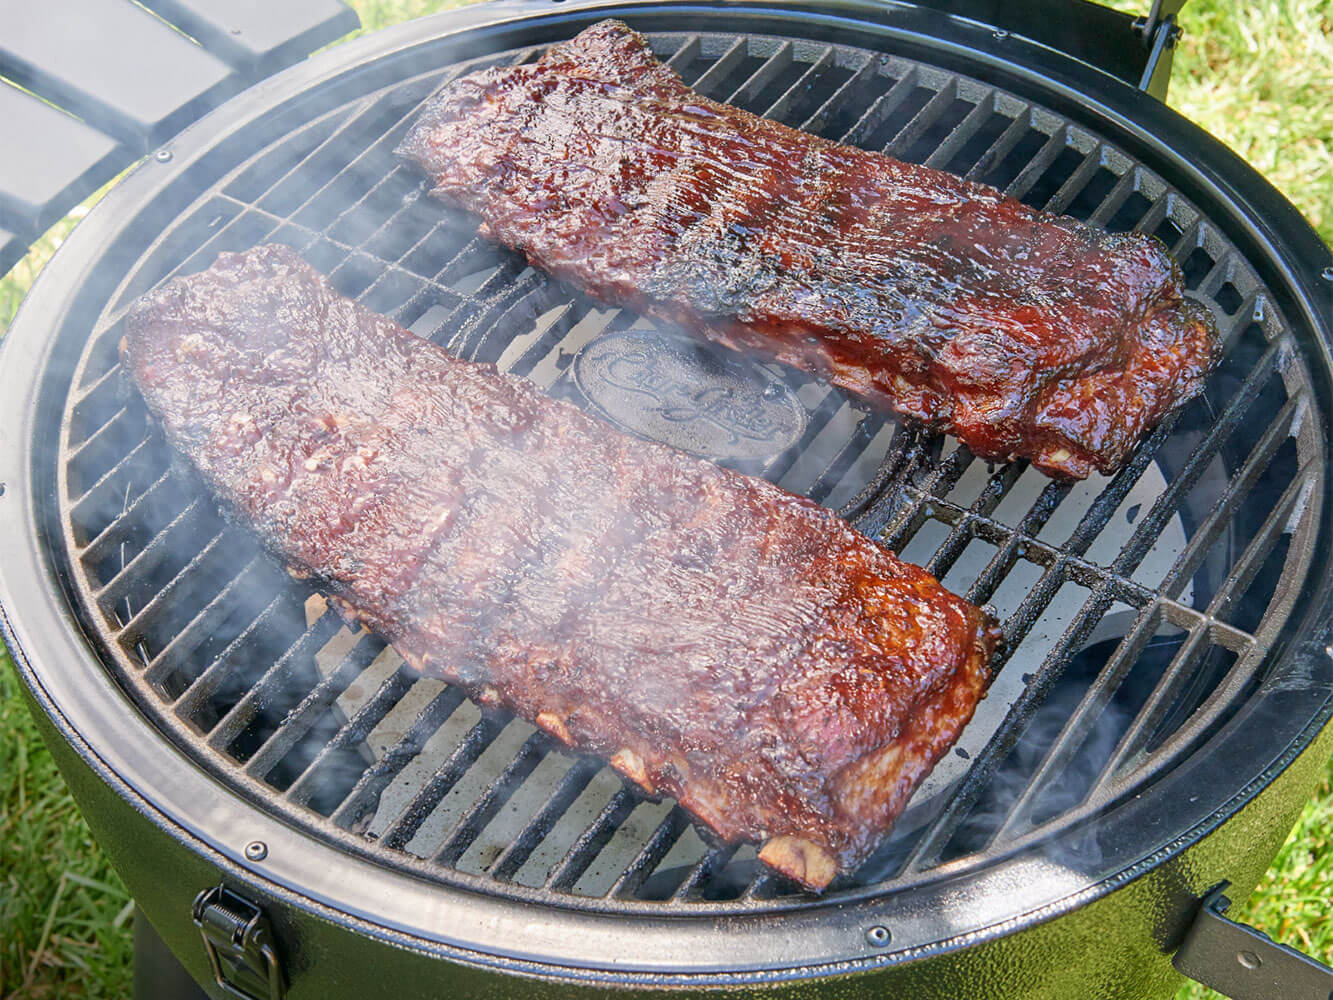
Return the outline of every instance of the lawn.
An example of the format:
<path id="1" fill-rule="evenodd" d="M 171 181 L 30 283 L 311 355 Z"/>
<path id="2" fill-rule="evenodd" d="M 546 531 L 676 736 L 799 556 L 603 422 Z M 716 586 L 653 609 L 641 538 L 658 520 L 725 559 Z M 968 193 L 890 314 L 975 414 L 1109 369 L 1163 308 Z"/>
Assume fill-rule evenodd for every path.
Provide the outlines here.
<path id="1" fill-rule="evenodd" d="M 18 682 L 7 656 L 0 652 L 0 998 L 125 997 L 130 992 L 129 896 L 93 842 L 39 738 L 18 693 Z M 1326 0 L 1287 0 L 1264 4 L 1194 0 L 1184 10 L 1185 34 L 1176 61 L 1169 103 L 1232 146 L 1286 194 L 1329 241 L 1333 243 L 1333 6 Z M 1327 769 L 1324 782 L 1258 890 L 1238 912 L 1281 940 L 1328 960 L 1333 949 L 1333 926 L 1325 899 L 1333 885 L 1328 846 L 1333 823 L 1333 790 Z M 0 284 L 0 333 L 39 270 L 86 211 L 86 204 L 51 230 Z M 368 31 L 441 8 L 428 0 L 352 0 Z M 1206 990 L 1185 987 L 1177 999 L 1210 996 Z M 1148 0 L 1138 4 L 1118 2 L 1123 9 L 1145 9 Z"/>

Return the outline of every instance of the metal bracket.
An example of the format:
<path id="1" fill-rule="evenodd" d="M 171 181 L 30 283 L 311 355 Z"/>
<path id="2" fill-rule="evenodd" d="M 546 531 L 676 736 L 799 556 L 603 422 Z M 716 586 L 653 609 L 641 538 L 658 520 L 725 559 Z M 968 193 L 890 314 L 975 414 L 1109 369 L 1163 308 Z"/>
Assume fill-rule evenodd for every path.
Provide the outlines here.
<path id="1" fill-rule="evenodd" d="M 1183 32 L 1175 17 L 1184 5 L 1185 0 L 1155 0 L 1148 15 L 1136 18 L 1132 26 L 1150 51 L 1137 87 L 1164 102 L 1171 71 L 1173 50 Z"/>
<path id="2" fill-rule="evenodd" d="M 1177 971 L 1235 1000 L 1328 1000 L 1333 993 L 1333 970 L 1296 950 L 1277 943 L 1257 929 L 1223 916 L 1231 901 L 1223 894 L 1230 884 L 1223 881 L 1205 896 L 1195 919 L 1172 960 Z"/>
<path id="3" fill-rule="evenodd" d="M 1171 72 L 1174 48 L 1183 31 L 1176 22 L 1174 15 L 1168 15 L 1158 26 L 1153 34 L 1150 53 L 1138 85 L 1139 89 L 1164 102 Z"/>
<path id="4" fill-rule="evenodd" d="M 285 995 L 285 978 L 273 944 L 269 922 L 261 909 L 243 897 L 220 885 L 203 891 L 195 899 L 192 910 L 194 922 L 200 931 L 216 983 L 229 995 L 249 1000 L 281 1000 Z"/>

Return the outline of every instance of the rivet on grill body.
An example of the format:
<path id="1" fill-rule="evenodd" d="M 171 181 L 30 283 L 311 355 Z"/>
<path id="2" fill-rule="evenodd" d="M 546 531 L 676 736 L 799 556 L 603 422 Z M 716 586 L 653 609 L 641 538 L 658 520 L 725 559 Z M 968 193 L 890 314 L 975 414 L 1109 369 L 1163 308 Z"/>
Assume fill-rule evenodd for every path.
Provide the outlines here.
<path id="1" fill-rule="evenodd" d="M 155 154 L 155 158 L 158 162 L 163 163 L 169 162 L 172 158 L 172 152 L 167 149 L 159 149 Z"/>
<path id="2" fill-rule="evenodd" d="M 1256 970 L 1262 965 L 1262 961 L 1256 953 L 1249 951 L 1241 951 L 1237 953 L 1237 960 L 1240 965 L 1249 970 Z"/>
<path id="3" fill-rule="evenodd" d="M 1326 281 L 1333 282 L 1333 266 L 1325 267 L 1321 273 L 1321 277 Z"/>
<path id="4" fill-rule="evenodd" d="M 994 39 L 1002 41 L 1008 37 L 1009 33 L 1006 29 L 998 29 L 993 32 Z"/>
<path id="5" fill-rule="evenodd" d="M 865 937 L 869 944 L 876 947 L 885 947 L 891 942 L 891 934 L 887 927 L 880 925 L 875 925 L 867 929 Z"/>
<path id="6" fill-rule="evenodd" d="M 267 845 L 262 841 L 255 840 L 247 843 L 244 849 L 245 856 L 248 860 L 255 861 L 261 861 L 266 858 L 268 851 Z"/>

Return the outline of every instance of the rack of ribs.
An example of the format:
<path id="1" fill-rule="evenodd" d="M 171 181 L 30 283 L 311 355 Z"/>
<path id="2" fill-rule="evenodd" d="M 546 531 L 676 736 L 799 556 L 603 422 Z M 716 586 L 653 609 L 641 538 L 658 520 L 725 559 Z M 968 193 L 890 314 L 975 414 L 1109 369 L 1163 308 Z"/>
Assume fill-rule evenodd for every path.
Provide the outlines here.
<path id="1" fill-rule="evenodd" d="M 820 889 L 865 858 L 898 816 L 912 791 L 964 728 L 986 686 L 997 632 L 987 616 L 817 505 L 768 483 L 626 435 L 516 377 L 459 359 L 345 297 L 290 249 L 269 246 L 221 256 L 209 270 L 172 281 L 141 299 L 127 317 L 122 360 L 173 448 L 189 460 L 230 516 L 253 529 L 297 577 L 309 578 L 347 618 L 383 636 L 419 671 L 464 686 L 477 701 L 527 718 L 570 748 L 601 756 L 648 795 L 671 795 L 718 839 L 763 843 L 760 859 L 808 888 Z"/>
<path id="2" fill-rule="evenodd" d="M 1144 432 L 1200 391 L 1221 350 L 1210 312 L 1184 296 L 1181 274 L 1157 239 L 1140 234 L 1114 235 L 1022 204 L 985 185 L 814 136 L 700 96 L 654 58 L 645 40 L 619 21 L 604 21 L 549 49 L 536 63 L 485 70 L 453 81 L 425 108 L 398 150 L 425 170 L 438 198 L 480 217 L 482 232 L 525 254 L 531 263 L 598 298 L 815 374 L 923 425 L 952 433 L 982 459 L 1004 461 L 1025 458 L 1050 475 L 1076 478 L 1120 468 Z"/>

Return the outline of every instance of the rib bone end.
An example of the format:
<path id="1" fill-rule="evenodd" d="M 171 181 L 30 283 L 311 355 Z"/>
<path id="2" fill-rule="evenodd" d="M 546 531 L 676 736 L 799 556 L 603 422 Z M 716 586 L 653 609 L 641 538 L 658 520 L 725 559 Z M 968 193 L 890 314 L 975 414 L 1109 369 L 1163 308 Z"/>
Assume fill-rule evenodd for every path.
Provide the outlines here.
<path id="1" fill-rule="evenodd" d="M 535 721 L 544 730 L 567 745 L 573 745 L 573 740 L 564 723 L 554 712 L 546 711 L 538 714 Z"/>
<path id="2" fill-rule="evenodd" d="M 781 835 L 770 838 L 759 851 L 759 860 L 809 889 L 821 892 L 837 874 L 837 862 L 828 850 L 806 839 L 791 835 Z"/>
<path id="3" fill-rule="evenodd" d="M 645 764 L 641 756 L 629 748 L 622 748 L 610 758 L 610 765 L 623 776 L 634 783 L 650 795 L 656 794 L 656 790 L 647 773 Z"/>

